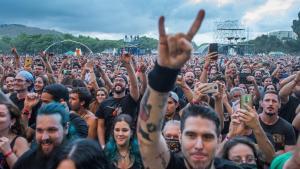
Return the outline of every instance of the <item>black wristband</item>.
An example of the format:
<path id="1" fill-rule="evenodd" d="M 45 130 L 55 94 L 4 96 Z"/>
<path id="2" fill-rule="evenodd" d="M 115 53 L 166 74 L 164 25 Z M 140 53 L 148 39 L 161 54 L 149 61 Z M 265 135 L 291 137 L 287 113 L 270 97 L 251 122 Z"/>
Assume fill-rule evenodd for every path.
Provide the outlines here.
<path id="1" fill-rule="evenodd" d="M 154 67 L 151 71 L 148 76 L 149 84 L 151 88 L 159 92 L 167 92 L 171 91 L 174 87 L 174 84 L 176 80 L 177 76 L 180 71 L 180 69 L 172 69 L 165 67 L 161 67 L 156 61 Z"/>

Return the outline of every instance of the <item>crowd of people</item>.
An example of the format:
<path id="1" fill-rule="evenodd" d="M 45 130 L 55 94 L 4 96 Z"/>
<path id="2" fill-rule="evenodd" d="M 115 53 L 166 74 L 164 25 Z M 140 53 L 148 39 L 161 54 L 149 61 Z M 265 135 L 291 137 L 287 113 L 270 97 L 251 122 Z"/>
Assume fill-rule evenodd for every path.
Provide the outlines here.
<path id="1" fill-rule="evenodd" d="M 205 56 L 192 55 L 192 47 L 191 42 L 200 27 L 204 17 L 204 11 L 200 10 L 188 33 L 166 34 L 164 26 L 164 16 L 159 19 L 159 34 L 158 55 L 133 56 L 125 52 L 119 56 L 102 55 L 93 57 L 79 56 L 71 56 L 59 57 L 52 53 L 42 53 L 29 59 L 19 55 L 16 48 L 12 48 L 12 55 L 0 55 L 0 75 L 1 81 L 0 104 L 0 169 L 38 169 L 43 168 L 58 169 L 107 169 L 111 168 L 126 169 L 240 169 L 262 169 L 266 168 L 277 169 L 300 169 L 300 141 L 298 137 L 300 129 L 300 56 L 271 57 L 267 55 L 255 56 L 225 56 L 211 51 Z"/>

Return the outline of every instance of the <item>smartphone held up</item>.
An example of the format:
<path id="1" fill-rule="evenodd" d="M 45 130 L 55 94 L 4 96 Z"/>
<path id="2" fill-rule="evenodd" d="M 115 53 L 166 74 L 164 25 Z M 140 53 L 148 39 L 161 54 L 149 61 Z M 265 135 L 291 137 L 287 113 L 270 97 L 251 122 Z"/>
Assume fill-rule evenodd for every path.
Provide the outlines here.
<path id="1" fill-rule="evenodd" d="M 242 95 L 240 99 L 240 108 L 246 110 L 247 110 L 245 105 L 247 105 L 252 108 L 253 106 L 253 102 L 252 95 L 250 94 L 244 94 L 246 95 Z"/>

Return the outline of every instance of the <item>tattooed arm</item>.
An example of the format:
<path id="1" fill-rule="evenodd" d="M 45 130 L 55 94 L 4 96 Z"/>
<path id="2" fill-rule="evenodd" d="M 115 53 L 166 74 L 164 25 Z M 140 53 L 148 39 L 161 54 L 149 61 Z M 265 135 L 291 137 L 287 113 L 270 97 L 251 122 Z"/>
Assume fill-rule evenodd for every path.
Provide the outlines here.
<path id="1" fill-rule="evenodd" d="M 160 17 L 159 22 L 159 54 L 157 58 L 157 62 L 153 70 L 149 73 L 148 80 L 148 87 L 141 102 L 139 117 L 138 116 L 137 132 L 141 155 L 144 163 L 144 168 L 149 169 L 166 169 L 170 161 L 171 154 L 162 135 L 161 128 L 162 121 L 166 111 L 168 93 L 173 87 L 180 69 L 190 59 L 192 47 L 191 41 L 198 30 L 204 17 L 204 11 L 200 10 L 195 21 L 187 34 L 180 33 L 173 35 L 168 35 L 165 33 L 164 22 L 164 17 Z"/>
<path id="2" fill-rule="evenodd" d="M 166 102 L 168 97 L 168 93 L 160 93 L 148 87 L 145 93 L 141 103 L 138 126 L 138 134 L 140 149 L 143 159 L 145 168 L 162 169 L 167 168 L 167 163 L 170 159 L 170 155 L 165 141 L 162 135 L 161 130 L 161 126 L 166 107 Z"/>

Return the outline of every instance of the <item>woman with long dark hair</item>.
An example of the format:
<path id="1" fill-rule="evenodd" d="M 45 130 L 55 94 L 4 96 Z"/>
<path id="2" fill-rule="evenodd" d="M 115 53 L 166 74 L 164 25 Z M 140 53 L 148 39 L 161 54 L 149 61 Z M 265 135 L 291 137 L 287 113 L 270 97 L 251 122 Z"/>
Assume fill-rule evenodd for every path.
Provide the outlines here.
<path id="1" fill-rule="evenodd" d="M 105 153 L 107 157 L 111 161 L 113 168 L 118 169 L 143 169 L 143 166 L 139 151 L 137 140 L 134 136 L 133 129 L 133 122 L 132 117 L 126 114 L 121 114 L 115 118 L 113 125 L 112 137 L 110 139 L 105 148 Z"/>
<path id="2" fill-rule="evenodd" d="M 101 102 L 107 98 L 108 96 L 108 92 L 106 88 L 102 87 L 96 90 L 96 97 L 94 101 L 89 105 L 89 110 L 95 114 Z"/>
<path id="3" fill-rule="evenodd" d="M 43 76 L 39 76 L 37 77 L 36 78 L 34 84 L 34 89 L 35 93 L 39 93 L 37 94 L 41 95 L 45 86 L 49 85 L 49 81 L 47 77 Z"/>
<path id="4" fill-rule="evenodd" d="M 29 149 L 29 148 L 27 140 L 23 137 L 25 136 L 25 131 L 24 127 L 21 122 L 21 115 L 19 109 L 7 98 L 6 97 L 1 91 L 0 94 L 0 148 L 0 168 L 3 169 L 8 169 L 13 168 L 14 165 L 20 156 Z"/>

